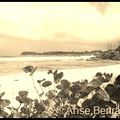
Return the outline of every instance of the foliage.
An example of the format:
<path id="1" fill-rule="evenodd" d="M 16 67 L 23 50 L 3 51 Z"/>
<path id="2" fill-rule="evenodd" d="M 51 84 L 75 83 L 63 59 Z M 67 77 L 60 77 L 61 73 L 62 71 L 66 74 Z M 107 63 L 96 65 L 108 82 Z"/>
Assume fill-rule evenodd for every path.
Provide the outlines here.
<path id="1" fill-rule="evenodd" d="M 39 85 L 43 93 L 39 93 L 35 85 L 32 77 L 37 68 L 38 67 L 28 66 L 27 66 L 23 68 L 23 72 L 29 73 L 30 77 L 33 82 L 33 86 L 35 89 L 38 95 L 39 99 L 32 99 L 28 97 L 29 92 L 27 91 L 19 91 L 17 97 L 16 95 L 16 100 L 17 100 L 19 104 L 18 108 L 10 107 L 9 108 L 10 102 L 10 101 L 6 99 L 3 99 L 5 92 L 0 93 L 0 117 L 5 118 L 66 118 L 72 118 L 70 117 L 78 118 L 76 117 L 83 118 L 95 118 L 99 117 L 99 118 L 103 117 L 107 117 L 110 118 L 114 116 L 108 114 L 106 115 L 99 114 L 95 115 L 81 114 L 68 114 L 68 110 L 69 108 L 73 109 L 88 108 L 93 112 L 93 108 L 94 106 L 98 106 L 102 108 L 108 108 L 106 107 L 116 108 L 120 103 L 120 75 L 118 75 L 113 84 L 109 84 L 113 75 L 113 74 L 97 72 L 94 78 L 90 83 L 86 79 L 82 81 L 77 81 L 71 82 L 68 80 L 62 78 L 64 74 L 61 72 L 58 73 L 58 69 L 53 72 L 53 70 L 49 70 L 48 73 L 52 73 L 53 75 L 53 79 L 54 83 L 50 81 L 45 79 L 41 80 L 36 80 Z M 108 84 L 104 89 L 100 86 L 104 83 L 108 83 Z M 10 113 L 6 113 L 5 109 L 11 110 L 10 111 Z M 45 89 L 43 88 L 48 88 L 47 94 L 46 92 L 45 94 Z M 49 88 L 50 86 L 54 86 L 52 88 L 54 89 L 50 90 Z M 42 99 L 44 95 L 46 99 Z M 115 115 L 115 117 L 119 117 L 119 115 Z M 93 96 L 89 97 L 90 93 Z M 57 77 L 54 76 L 57 75 Z"/>

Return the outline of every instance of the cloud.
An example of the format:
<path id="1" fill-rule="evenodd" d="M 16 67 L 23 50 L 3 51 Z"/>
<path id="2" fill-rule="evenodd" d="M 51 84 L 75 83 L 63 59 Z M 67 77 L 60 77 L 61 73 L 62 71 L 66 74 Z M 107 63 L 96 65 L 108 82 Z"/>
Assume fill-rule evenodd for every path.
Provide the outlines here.
<path id="1" fill-rule="evenodd" d="M 95 7 L 96 7 L 97 10 L 102 14 L 104 14 L 109 6 L 109 2 L 90 2 L 89 4 Z"/>
<path id="2" fill-rule="evenodd" d="M 0 55 L 19 55 L 24 51 L 32 51 L 36 52 L 53 51 L 80 51 L 102 49 L 106 49 L 106 42 L 88 42 L 85 40 L 78 38 L 67 33 L 56 33 L 53 38 L 42 39 L 39 41 L 30 40 L 26 40 L 23 38 L 16 37 L 0 34 L 0 40 L 1 38 L 0 45 Z M 65 39 L 68 39 L 69 37 L 69 42 Z M 74 42 L 74 40 L 76 41 L 78 42 Z"/>
<path id="3" fill-rule="evenodd" d="M 107 42 L 113 42 L 113 45 L 120 37 L 120 3 L 115 4 L 111 2 L 109 5 L 102 6 L 99 10 L 103 10 L 105 12 L 103 15 L 97 10 L 99 6 L 97 2 L 97 9 L 88 2 L 84 3 L 85 2 L 76 2 L 78 3 L 72 2 L 68 3 L 64 2 L 58 3 L 54 2 L 52 3 L 48 2 L 36 3 L 31 2 L 29 3 L 24 3 L 0 3 L 0 39 L 0 45 L 1 55 L 6 54 L 13 54 L 17 55 L 24 50 L 38 51 L 65 50 L 81 50 L 105 48 Z"/>

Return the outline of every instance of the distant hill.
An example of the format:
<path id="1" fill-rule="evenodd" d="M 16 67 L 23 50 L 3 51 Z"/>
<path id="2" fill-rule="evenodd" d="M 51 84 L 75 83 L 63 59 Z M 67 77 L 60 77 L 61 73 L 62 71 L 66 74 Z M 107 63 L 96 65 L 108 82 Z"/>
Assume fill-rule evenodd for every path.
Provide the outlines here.
<path id="1" fill-rule="evenodd" d="M 22 52 L 21 55 L 77 55 L 75 54 L 79 55 L 83 53 L 81 52 L 66 52 L 60 51 L 56 51 L 54 52 L 45 52 L 41 53 L 35 52 Z"/>
<path id="2" fill-rule="evenodd" d="M 68 51 L 69 52 L 63 51 L 58 51 L 44 52 L 42 53 L 34 52 L 25 51 L 20 54 L 22 55 L 89 55 L 93 54 L 97 52 L 101 52 L 99 51 L 86 51 L 82 52 Z"/>
<path id="3" fill-rule="evenodd" d="M 21 55 L 42 55 L 40 53 L 34 52 L 22 52 Z"/>

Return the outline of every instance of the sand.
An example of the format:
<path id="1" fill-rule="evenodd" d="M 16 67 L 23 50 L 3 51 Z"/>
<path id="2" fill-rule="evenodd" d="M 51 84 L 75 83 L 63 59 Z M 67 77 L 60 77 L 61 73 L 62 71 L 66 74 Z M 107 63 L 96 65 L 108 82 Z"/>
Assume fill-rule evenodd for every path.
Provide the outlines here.
<path id="1" fill-rule="evenodd" d="M 15 106 L 15 107 L 19 106 L 19 104 L 15 99 L 15 98 L 20 90 L 25 90 L 29 91 L 28 97 L 29 96 L 34 99 L 37 98 L 37 95 L 34 88 L 33 89 L 32 78 L 28 76 L 30 75 L 29 74 L 22 72 L 21 73 L 13 74 L 12 76 L 12 74 L 0 76 L 0 92 L 5 92 L 5 96 L 2 98 L 6 98 L 10 100 L 11 102 L 10 106 Z M 59 72 L 61 71 L 65 74 L 64 75 L 63 79 L 66 79 L 70 81 L 71 82 L 75 81 L 80 80 L 80 81 L 86 79 L 89 81 L 91 81 L 95 74 L 98 72 L 105 73 L 103 72 L 109 73 L 113 73 L 113 80 L 119 73 L 120 75 L 120 64 L 117 64 L 113 65 L 104 66 L 96 67 L 80 68 L 72 69 L 74 68 L 68 69 L 60 69 Z M 48 75 L 46 69 L 45 71 L 41 71 L 37 70 L 34 74 L 33 77 L 35 83 L 37 87 L 39 92 L 41 93 L 42 92 L 37 82 L 37 80 L 40 80 L 44 78 L 47 80 L 53 81 L 53 79 L 52 75 Z M 44 90 L 47 91 L 47 89 Z M 52 89 L 51 87 L 50 89 Z"/>

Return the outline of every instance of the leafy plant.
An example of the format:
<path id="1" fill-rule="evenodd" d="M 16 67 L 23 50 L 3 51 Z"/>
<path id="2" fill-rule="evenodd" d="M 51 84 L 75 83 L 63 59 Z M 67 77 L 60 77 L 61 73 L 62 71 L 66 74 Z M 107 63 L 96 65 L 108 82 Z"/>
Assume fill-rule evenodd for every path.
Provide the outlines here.
<path id="1" fill-rule="evenodd" d="M 0 117 L 5 118 L 57 118 L 100 118 L 107 117 L 111 119 L 112 115 L 107 115 L 103 116 L 102 114 L 94 115 L 86 115 L 76 114 L 72 115 L 67 113 L 68 108 L 75 109 L 79 109 L 80 107 L 85 108 L 89 108 L 92 112 L 95 105 L 104 108 L 110 107 L 113 108 L 117 108 L 117 107 L 120 103 L 120 75 L 117 76 L 113 84 L 109 84 L 109 81 L 111 81 L 113 74 L 97 72 L 94 78 L 94 79 L 89 82 L 86 79 L 82 81 L 78 81 L 70 82 L 70 81 L 66 79 L 62 79 L 64 74 L 61 72 L 58 73 L 58 69 L 53 72 L 53 70 L 49 70 L 47 74 L 53 74 L 53 82 L 49 80 L 46 80 L 45 78 L 41 80 L 37 80 L 37 82 L 41 90 L 41 93 L 39 93 L 35 84 L 33 77 L 34 74 L 38 67 L 34 67 L 30 65 L 23 68 L 23 72 L 29 73 L 30 79 L 32 80 L 33 86 L 37 93 L 39 98 L 37 99 L 32 99 L 28 96 L 29 92 L 27 91 L 19 91 L 17 97 L 16 95 L 16 99 L 19 103 L 19 105 L 17 108 L 11 107 L 9 107 L 10 103 L 11 102 L 7 99 L 2 99 L 5 93 L 5 92 L 0 93 Z M 108 84 L 105 88 L 101 88 L 101 85 L 106 82 Z M 6 113 L 5 109 L 11 110 L 10 111 L 10 113 Z M 87 97 L 91 94 L 91 98 Z M 116 115 L 116 117 L 120 117 L 119 115 Z M 53 89 L 49 89 L 50 86 Z M 42 99 L 44 95 L 45 99 Z M 44 90 L 48 90 L 47 92 Z"/>
<path id="2" fill-rule="evenodd" d="M 1 92 L 3 93 L 0 93 L 0 116 L 1 118 L 5 118 L 9 115 L 8 114 L 5 110 L 5 106 L 6 107 L 10 105 L 10 101 L 7 99 L 2 99 L 2 98 L 5 94 L 5 92 Z"/>

